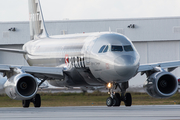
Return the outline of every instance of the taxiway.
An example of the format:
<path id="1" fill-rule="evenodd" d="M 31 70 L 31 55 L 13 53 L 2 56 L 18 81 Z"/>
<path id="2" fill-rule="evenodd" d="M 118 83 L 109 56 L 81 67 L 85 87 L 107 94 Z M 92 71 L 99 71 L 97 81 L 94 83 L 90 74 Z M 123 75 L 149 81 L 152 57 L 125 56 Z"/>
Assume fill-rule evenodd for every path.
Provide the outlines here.
<path id="1" fill-rule="evenodd" d="M 109 119 L 118 120 L 118 119 L 125 120 L 161 120 L 180 119 L 180 105 L 151 105 L 153 106 L 150 105 L 146 106 L 140 106 L 124 107 L 126 106 L 116 107 L 97 106 L 73 107 L 51 107 L 31 108 L 0 108 L 0 120 L 25 120 L 23 119 L 30 120 L 80 120 L 111 120 Z"/>

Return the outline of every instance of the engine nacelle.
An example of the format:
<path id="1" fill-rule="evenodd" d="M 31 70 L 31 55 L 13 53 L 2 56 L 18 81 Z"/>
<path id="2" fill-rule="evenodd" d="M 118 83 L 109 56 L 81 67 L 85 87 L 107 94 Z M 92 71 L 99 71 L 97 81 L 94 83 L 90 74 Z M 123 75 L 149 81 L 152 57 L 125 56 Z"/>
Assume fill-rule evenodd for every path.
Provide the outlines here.
<path id="1" fill-rule="evenodd" d="M 36 95 L 38 87 L 38 85 L 37 81 L 32 75 L 25 73 L 20 73 L 22 74 L 17 74 L 8 79 L 4 85 L 4 88 L 5 92 L 10 98 L 18 100 L 27 100 L 32 98 Z"/>
<path id="2" fill-rule="evenodd" d="M 149 77 L 145 83 L 144 86 L 143 86 L 149 95 L 156 98 L 165 98 L 170 97 L 175 94 L 178 88 L 178 83 L 176 77 L 172 74 L 168 72 L 164 71 L 160 71 L 162 72 L 157 72 L 153 74 L 150 76 Z"/>

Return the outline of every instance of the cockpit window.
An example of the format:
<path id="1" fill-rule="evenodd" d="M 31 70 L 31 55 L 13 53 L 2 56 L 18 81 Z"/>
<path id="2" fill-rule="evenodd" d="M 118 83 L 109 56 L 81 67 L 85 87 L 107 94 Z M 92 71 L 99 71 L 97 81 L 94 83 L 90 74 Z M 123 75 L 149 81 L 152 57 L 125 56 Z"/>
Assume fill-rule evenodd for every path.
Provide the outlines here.
<path id="1" fill-rule="evenodd" d="M 128 52 L 129 51 L 133 51 L 133 49 L 131 45 L 126 45 L 128 46 L 124 46 L 124 50 Z"/>
<path id="2" fill-rule="evenodd" d="M 108 51 L 108 45 L 107 45 L 103 52 L 104 53 Z"/>
<path id="3" fill-rule="evenodd" d="M 103 45 L 100 49 L 98 53 L 102 53 L 102 52 L 104 49 L 106 45 Z"/>
<path id="4" fill-rule="evenodd" d="M 111 51 L 118 51 L 122 52 L 123 50 L 122 46 L 120 46 L 112 45 L 111 47 Z"/>

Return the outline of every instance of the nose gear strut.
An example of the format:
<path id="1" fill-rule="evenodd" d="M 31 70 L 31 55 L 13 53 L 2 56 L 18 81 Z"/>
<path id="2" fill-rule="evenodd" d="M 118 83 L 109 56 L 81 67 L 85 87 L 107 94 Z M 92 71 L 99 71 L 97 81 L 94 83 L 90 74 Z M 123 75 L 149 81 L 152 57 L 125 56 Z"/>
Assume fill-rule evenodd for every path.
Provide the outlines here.
<path id="1" fill-rule="evenodd" d="M 124 102 L 126 107 L 131 106 L 132 104 L 132 98 L 130 93 L 126 93 L 126 89 L 129 87 L 128 82 L 125 82 L 120 84 L 116 83 L 108 83 L 108 84 L 107 86 L 109 90 L 108 94 L 110 94 L 110 98 L 109 96 L 106 100 L 106 104 L 108 107 L 115 106 L 120 106 L 122 100 Z M 114 89 L 116 89 L 119 88 L 121 92 L 120 93 L 116 92 L 113 92 Z"/>

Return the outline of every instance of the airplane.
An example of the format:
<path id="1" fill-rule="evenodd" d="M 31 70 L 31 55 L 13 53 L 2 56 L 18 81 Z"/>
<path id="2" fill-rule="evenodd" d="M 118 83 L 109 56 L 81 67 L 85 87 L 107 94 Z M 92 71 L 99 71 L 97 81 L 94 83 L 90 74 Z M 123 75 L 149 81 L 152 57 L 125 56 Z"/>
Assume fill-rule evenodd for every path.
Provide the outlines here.
<path id="1" fill-rule="evenodd" d="M 115 106 L 120 106 L 122 100 L 128 108 L 132 103 L 132 98 L 130 93 L 126 93 L 126 91 L 129 86 L 129 80 L 138 74 L 138 73 L 145 74 L 147 77 L 144 87 L 149 95 L 156 98 L 165 98 L 170 97 L 175 94 L 178 88 L 178 82 L 176 77 L 171 72 L 180 66 L 180 61 L 173 61 L 156 63 L 140 65 L 140 55 L 131 41 L 124 35 L 112 32 L 106 32 L 74 34 L 65 35 L 49 36 L 46 29 L 41 7 L 39 0 L 28 0 L 29 7 L 30 27 L 30 41 L 24 44 L 22 50 L 18 49 L 0 48 L 0 51 L 22 54 L 29 65 L 29 66 L 4 65 L 0 65 L 0 70 L 7 79 L 3 82 L 0 82 L 1 90 L 3 89 L 8 96 L 12 99 L 18 100 L 22 100 L 22 106 L 27 109 L 32 101 L 35 107 L 41 107 L 41 98 L 37 91 L 39 87 L 44 81 L 48 81 L 52 85 L 58 87 L 91 87 L 99 87 L 104 86 L 108 88 L 110 96 L 106 100 L 106 104 L 108 107 Z M 115 92 L 115 89 L 119 89 L 121 93 Z M 38 78 L 42 82 L 37 82 Z"/>

